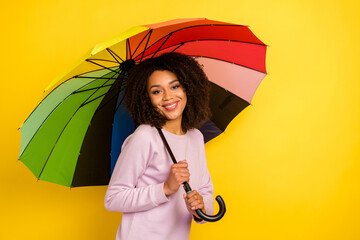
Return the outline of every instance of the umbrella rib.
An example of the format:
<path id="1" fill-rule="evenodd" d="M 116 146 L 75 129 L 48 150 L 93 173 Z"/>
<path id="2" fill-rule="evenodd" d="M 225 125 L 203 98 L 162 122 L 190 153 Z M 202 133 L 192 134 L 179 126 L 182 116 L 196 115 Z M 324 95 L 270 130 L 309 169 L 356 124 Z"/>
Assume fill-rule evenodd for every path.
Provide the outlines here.
<path id="1" fill-rule="evenodd" d="M 95 62 L 94 62 L 90 59 L 86 59 L 86 61 L 98 66 L 99 66 L 103 68 L 111 71 L 116 73 L 116 71 L 115 71 L 110 68 L 104 66 Z"/>
<path id="2" fill-rule="evenodd" d="M 108 91 L 105 93 L 87 102 L 86 102 L 89 98 L 86 100 L 85 100 L 83 104 L 81 104 L 79 108 L 80 108 L 100 98 L 105 95 L 114 91 L 116 89 L 111 89 L 113 90 Z M 107 85 L 106 86 L 104 85 L 101 86 L 99 87 L 93 89 L 97 89 L 97 90 L 104 87 L 112 86 L 115 83 Z M 88 90 L 83 90 L 86 91 Z M 105 82 L 104 84 L 106 84 Z M 77 91 L 76 93 L 78 93 Z"/>
<path id="3" fill-rule="evenodd" d="M 31 138 L 28 143 L 24 149 L 22 153 L 19 157 L 19 161 L 21 157 L 27 149 L 29 145 L 35 136 L 42 126 L 53 112 L 68 98 L 74 93 L 71 93 L 60 102 L 59 103 L 58 105 L 53 108 L 53 109 L 43 121 L 38 128 Z M 95 78 L 95 80 L 90 82 L 79 88 L 79 89 L 83 88 L 96 81 L 101 78 Z M 43 101 L 34 109 L 33 113 L 35 110 Z M 60 84 L 58 87 L 61 86 Z M 54 88 L 53 92 L 55 90 Z M 28 119 L 30 117 L 29 115 Z M 111 79 L 113 79 L 112 77 Z"/>
<path id="4" fill-rule="evenodd" d="M 40 129 L 45 122 L 49 117 L 65 100 L 71 96 L 74 92 L 73 92 L 66 97 L 56 106 L 53 109 L 44 120 L 40 125 L 29 141 L 28 143 L 19 157 L 19 161 L 23 154 L 26 150 L 29 145 L 34 137 Z M 81 87 L 79 89 L 83 88 L 97 80 L 102 78 L 97 78 L 93 81 L 92 81 Z M 42 102 L 38 104 L 38 105 L 29 116 L 28 119 L 31 115 L 36 109 L 43 101 Z M 114 78 L 109 78 L 112 79 Z M 59 86 L 61 86 L 60 84 Z"/>
<path id="5" fill-rule="evenodd" d="M 134 52 L 131 56 L 133 56 L 136 52 L 142 43 L 149 34 L 151 35 L 152 31 L 152 30 L 151 28 L 148 32 L 143 38 L 137 46 Z M 148 41 L 150 37 L 151 36 L 149 36 Z M 146 46 L 145 47 L 146 49 Z"/>
<path id="6" fill-rule="evenodd" d="M 90 59 L 88 60 L 92 60 L 95 61 L 93 60 L 97 61 L 101 61 L 114 63 L 118 63 L 120 62 L 111 60 L 103 59 Z"/>
<path id="7" fill-rule="evenodd" d="M 99 87 L 91 88 L 84 90 L 76 91 L 71 94 L 74 94 L 81 93 L 93 90 L 95 90 L 110 86 L 114 85 L 113 84 L 110 84 L 102 86 Z M 112 78 L 110 79 L 114 79 L 116 78 Z"/>
<path id="8" fill-rule="evenodd" d="M 148 32 L 150 32 L 150 34 L 147 40 L 146 44 L 142 53 L 142 55 L 140 61 L 141 62 L 143 58 L 145 52 L 147 48 L 147 46 L 148 44 L 153 30 L 152 29 Z"/>
<path id="9" fill-rule="evenodd" d="M 221 27 L 219 26 L 232 27 L 243 27 L 247 28 L 250 26 L 248 25 L 232 24 L 218 23 L 220 24 L 214 23 L 210 23 L 208 24 L 191 25 L 186 27 L 180 28 L 179 28 L 173 31 L 173 32 L 180 31 L 186 29 L 198 27 L 216 26 L 217 26 Z"/>
<path id="10" fill-rule="evenodd" d="M 109 92 L 111 91 L 107 92 L 98 96 L 95 98 L 87 102 L 86 101 L 82 104 L 81 104 L 79 108 L 80 108 L 98 99 L 104 96 L 109 93 L 111 93 Z"/>
<path id="11" fill-rule="evenodd" d="M 53 146 L 53 147 L 50 152 L 42 169 L 38 177 L 39 180 L 50 158 L 55 147 L 63 133 L 70 122 L 71 120 L 82 106 L 83 106 L 83 104 L 79 106 L 68 121 L 63 128 L 56 141 Z M 85 102 L 95 94 L 98 90 L 96 90 L 83 102 Z M 109 80 L 103 84 L 103 85 L 107 83 Z"/>
<path id="12" fill-rule="evenodd" d="M 60 84 L 53 89 L 51 91 L 45 98 L 41 100 L 31 113 L 29 115 L 26 119 L 23 124 L 27 123 L 26 122 L 37 108 L 46 98 L 48 96 L 54 91 L 65 83 L 66 83 L 74 78 L 93 78 L 95 77 L 90 77 L 78 75 L 75 75 L 75 76 L 68 78 L 70 79 L 65 80 Z M 82 73 L 80 74 L 87 74 L 98 71 L 99 70 L 92 70 L 94 71 L 90 71 Z M 99 79 L 112 79 L 114 78 L 98 77 L 97 77 L 95 81 Z M 87 84 L 83 86 L 83 87 L 91 83 L 93 82 L 91 82 Z"/>
<path id="13" fill-rule="evenodd" d="M 125 61 L 114 52 L 109 48 L 106 48 L 106 49 L 113 58 L 120 64 L 121 64 L 116 57 L 118 57 L 122 62 Z"/>
<path id="14" fill-rule="evenodd" d="M 94 69 L 96 70 L 93 70 L 81 73 L 79 75 L 75 75 L 71 77 L 66 80 L 65 80 L 58 86 L 56 87 L 58 87 L 67 82 L 73 79 L 74 78 L 93 78 L 95 77 L 82 76 L 84 75 L 95 72 L 99 71 L 99 69 Z M 95 79 L 114 79 L 111 77 L 98 77 Z M 116 67 L 111 67 L 117 69 L 118 69 L 118 66 L 114 66 Z M 104 75 L 106 75 L 105 73 Z"/>
<path id="15" fill-rule="evenodd" d="M 229 63 L 244 67 L 258 72 L 264 73 L 268 74 L 267 73 L 250 67 L 236 63 L 229 61 L 227 61 L 225 60 L 212 57 L 210 57 L 202 55 L 201 56 L 199 55 L 192 55 L 190 56 L 197 57 L 202 57 L 206 58 L 213 59 Z M 172 52 L 173 52 L 180 48 L 181 47 L 186 43 L 188 42 L 184 42 L 180 44 L 178 44 L 180 45 L 171 51 Z M 173 44 L 173 46 L 169 46 L 163 49 L 160 50 L 165 50 L 174 46 Z M 193 41 L 188 41 L 191 42 Z"/>
<path id="16" fill-rule="evenodd" d="M 176 50 L 184 45 L 184 43 L 181 44 L 177 47 L 170 52 L 175 52 Z"/>
<path id="17" fill-rule="evenodd" d="M 70 79 L 77 78 L 92 79 L 95 77 L 85 76 L 76 76 Z M 99 79 L 116 79 L 112 77 L 98 77 L 100 78 L 96 78 Z"/>
<path id="18" fill-rule="evenodd" d="M 163 45 L 167 42 L 170 37 L 171 37 L 172 33 L 168 34 L 167 38 L 165 40 L 161 45 L 154 53 L 150 58 L 152 58 L 159 52 Z"/>
<path id="19" fill-rule="evenodd" d="M 121 102 L 116 106 L 114 113 L 114 116 L 116 114 L 118 110 L 124 99 L 125 95 L 121 97 L 123 98 L 119 101 Z M 120 86 L 120 93 L 123 89 L 122 88 L 123 85 L 124 87 L 124 84 L 122 84 L 124 79 L 123 78 Z"/>
<path id="20" fill-rule="evenodd" d="M 129 38 L 126 39 L 126 40 L 128 48 L 127 47 L 128 50 L 128 52 L 131 60 L 132 57 L 131 50 Z"/>
<path id="21" fill-rule="evenodd" d="M 81 104 L 79 108 L 80 108 L 98 99 L 106 95 L 107 94 L 111 93 L 112 92 L 116 90 L 113 90 L 115 89 L 111 90 L 103 94 L 98 96 L 95 98 L 87 102 L 87 101 L 89 98 L 82 104 Z M 101 88 L 103 87 L 99 87 L 99 89 Z M 110 86 L 112 85 L 107 85 Z"/>
<path id="22" fill-rule="evenodd" d="M 212 59 L 225 62 L 228 63 L 237 65 L 248 69 L 262 73 L 267 74 L 267 72 L 264 72 L 260 70 L 253 68 L 240 64 L 229 61 L 228 61 L 221 59 L 211 57 L 203 56 L 191 55 L 194 57 L 201 57 L 205 58 Z"/>
<path id="23" fill-rule="evenodd" d="M 99 106 L 97 110 L 96 111 L 96 112 L 100 111 L 103 107 L 111 101 L 113 100 L 113 98 L 118 96 L 118 95 L 123 89 L 124 84 L 123 84 L 125 76 L 122 76 L 122 77 L 119 75 L 117 79 L 121 80 L 120 81 L 119 92 L 112 97 L 101 106 Z M 119 73 L 122 74 L 127 74 L 124 72 Z M 123 100 L 121 100 L 120 105 L 122 101 Z M 109 92 L 112 91 L 111 89 Z M 117 111 L 116 109 L 115 112 Z"/>
<path id="24" fill-rule="evenodd" d="M 113 96 L 101 106 L 97 109 L 95 113 L 99 112 L 104 106 L 110 102 L 116 97 L 117 97 L 117 94 L 116 94 Z M 114 90 L 110 90 L 108 93 L 112 92 Z"/>
<path id="25" fill-rule="evenodd" d="M 215 41 L 232 42 L 243 43 L 248 44 L 262 46 L 267 47 L 267 45 L 266 45 L 255 43 L 243 41 L 233 40 L 219 39 L 215 39 L 215 38 L 213 39 L 209 39 L 191 40 L 187 41 L 179 42 L 173 45 L 167 46 L 167 47 L 160 50 L 163 50 L 169 48 L 170 48 L 179 44 L 184 44 L 192 42 L 210 41 Z M 138 58 L 140 55 L 139 53 L 134 59 Z M 155 43 L 149 47 L 149 48 L 153 46 Z M 159 52 L 159 49 L 158 50 Z"/>
<path id="26" fill-rule="evenodd" d="M 170 34 L 173 34 L 179 31 L 181 31 L 187 29 L 198 27 L 213 26 L 220 26 L 237 27 L 248 28 L 248 26 L 242 25 L 224 24 L 204 24 L 202 25 L 190 26 L 175 30 L 169 33 L 153 43 L 150 47 L 151 47 L 156 44 L 160 41 L 166 37 Z M 246 43 L 259 45 L 263 46 L 267 46 L 266 44 L 252 43 L 251 42 L 239 41 L 231 40 L 232 41 L 238 42 L 242 42 Z M 221 39 L 207 39 L 210 40 L 218 40 L 229 41 L 229 40 Z M 140 53 L 135 58 L 139 57 Z M 198 40 L 194 40 L 192 41 L 196 41 Z"/>
<path id="27" fill-rule="evenodd" d="M 235 97 L 240 99 L 246 102 L 250 105 L 251 103 L 247 101 L 241 97 L 237 95 L 231 91 L 228 90 L 221 86 L 216 83 L 210 81 L 210 84 L 212 84 L 220 88 L 225 90 L 225 91 L 230 93 L 235 96 Z M 221 106 L 223 107 L 226 105 Z"/>
<path id="28" fill-rule="evenodd" d="M 242 25 L 223 24 L 203 24 L 205 25 L 200 25 L 184 27 L 185 28 L 178 29 L 170 33 L 173 33 L 187 29 L 192 28 L 198 27 L 213 26 L 222 26 L 233 27 L 237 27 L 248 28 L 248 26 Z M 268 46 L 265 44 L 252 43 L 254 44 L 262 45 L 263 46 Z M 250 43 L 252 42 L 244 42 L 246 43 Z M 159 41 L 162 39 L 157 40 Z M 165 37 L 164 35 L 163 39 Z M 155 41 L 154 45 L 156 43 Z M 224 40 L 227 41 L 229 40 Z M 232 39 L 231 41 L 233 41 Z"/>

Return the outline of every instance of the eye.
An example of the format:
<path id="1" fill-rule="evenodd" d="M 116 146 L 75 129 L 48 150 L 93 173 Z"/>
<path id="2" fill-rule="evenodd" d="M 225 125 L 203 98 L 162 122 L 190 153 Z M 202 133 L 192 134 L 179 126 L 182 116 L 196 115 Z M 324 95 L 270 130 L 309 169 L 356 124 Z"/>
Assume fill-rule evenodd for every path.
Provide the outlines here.
<path id="1" fill-rule="evenodd" d="M 156 95 L 160 93 L 160 91 L 159 90 L 155 90 L 151 92 L 153 93 L 151 94 Z"/>
<path id="2" fill-rule="evenodd" d="M 173 86 L 172 85 L 172 89 L 176 89 L 180 87 L 180 86 L 181 85 L 177 84 Z"/>

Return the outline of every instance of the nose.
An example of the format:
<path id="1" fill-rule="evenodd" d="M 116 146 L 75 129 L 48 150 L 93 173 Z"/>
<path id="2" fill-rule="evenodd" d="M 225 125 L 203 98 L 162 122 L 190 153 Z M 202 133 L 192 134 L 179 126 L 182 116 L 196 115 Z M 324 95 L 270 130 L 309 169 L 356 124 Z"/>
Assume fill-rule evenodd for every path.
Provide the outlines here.
<path id="1" fill-rule="evenodd" d="M 163 99 L 164 100 L 168 100 L 172 98 L 172 93 L 168 90 L 164 90 Z"/>

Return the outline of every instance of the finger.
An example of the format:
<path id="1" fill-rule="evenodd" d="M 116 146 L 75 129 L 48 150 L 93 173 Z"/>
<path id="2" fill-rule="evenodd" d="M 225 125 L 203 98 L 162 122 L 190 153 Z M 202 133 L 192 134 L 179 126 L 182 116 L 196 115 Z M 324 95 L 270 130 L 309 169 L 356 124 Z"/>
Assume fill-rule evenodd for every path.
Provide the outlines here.
<path id="1" fill-rule="evenodd" d="M 203 203 L 203 197 L 201 195 L 197 194 L 190 197 L 189 194 L 190 196 L 190 192 L 187 197 L 189 203 L 192 203 L 198 200 L 202 203 Z"/>
<path id="2" fill-rule="evenodd" d="M 181 176 L 190 176 L 190 175 L 189 171 L 175 170 L 174 169 L 173 174 Z"/>
<path id="3" fill-rule="evenodd" d="M 204 205 L 204 202 L 200 199 L 196 199 L 198 200 L 195 200 L 191 202 L 188 201 L 189 206 L 194 207 L 200 207 Z"/>
<path id="4" fill-rule="evenodd" d="M 193 191 L 191 192 L 187 195 L 188 200 L 189 199 L 198 198 L 199 200 L 200 195 L 196 193 L 193 192 Z"/>
<path id="5" fill-rule="evenodd" d="M 172 171 L 175 175 L 176 173 L 189 174 L 190 176 L 190 173 L 188 169 L 182 168 L 176 168 L 172 169 Z"/>
<path id="6" fill-rule="evenodd" d="M 190 206 L 191 208 L 195 208 L 193 207 L 197 208 L 201 207 L 203 204 L 199 201 L 195 201 L 191 203 Z"/>
<path id="7" fill-rule="evenodd" d="M 175 181 L 179 183 L 179 184 L 183 184 L 184 182 L 188 182 L 189 180 L 189 176 L 176 175 L 175 177 Z"/>
<path id="8" fill-rule="evenodd" d="M 205 208 L 204 207 L 204 204 L 197 204 L 199 205 L 193 206 L 191 208 L 192 210 L 201 209 Z"/>
<path id="9" fill-rule="evenodd" d="M 185 166 L 189 165 L 185 162 L 181 162 L 171 165 L 175 167 L 183 166 Z"/>
<path id="10" fill-rule="evenodd" d="M 190 173 L 187 171 L 173 171 L 172 174 L 176 176 L 183 176 L 190 177 Z"/>
<path id="11" fill-rule="evenodd" d="M 173 178 L 177 180 L 175 181 L 178 181 L 183 179 L 187 179 L 191 176 L 189 174 L 183 173 L 175 173 L 174 175 L 173 173 Z"/>
<path id="12" fill-rule="evenodd" d="M 191 191 L 187 196 L 188 200 L 189 199 L 197 195 L 199 195 L 199 193 L 195 190 Z"/>
<path id="13" fill-rule="evenodd" d="M 174 175 L 176 176 L 175 177 L 177 181 L 183 181 L 184 183 L 184 179 L 186 181 L 188 181 L 188 180 L 190 176 L 191 175 L 187 174 L 178 173 Z"/>
<path id="14" fill-rule="evenodd" d="M 201 196 L 196 190 L 192 190 L 187 196 L 188 199 L 195 197 L 193 196 L 199 196 L 197 197 L 201 198 Z"/>
<path id="15" fill-rule="evenodd" d="M 190 197 L 188 196 L 187 198 L 189 202 L 192 202 L 197 200 L 201 200 L 201 196 L 197 195 Z"/>
<path id="16" fill-rule="evenodd" d="M 180 163 L 173 164 L 172 167 L 177 168 L 181 168 L 186 167 L 187 169 L 188 165 L 186 162 L 178 162 Z"/>
<path id="17" fill-rule="evenodd" d="M 186 197 L 187 194 L 185 192 L 183 195 L 185 201 L 186 207 L 190 210 L 191 209 L 191 205 L 188 203 L 188 199 Z"/>
<path id="18" fill-rule="evenodd" d="M 188 172 L 188 167 L 184 165 L 173 165 L 171 169 L 172 170 L 187 170 Z"/>
<path id="19" fill-rule="evenodd" d="M 182 160 L 182 161 L 177 162 L 177 164 L 181 164 L 186 163 L 188 162 L 186 160 Z"/>
<path id="20" fill-rule="evenodd" d="M 189 202 L 189 204 L 191 207 L 195 207 L 201 204 L 201 201 L 199 200 L 194 200 L 196 201 Z"/>
<path id="21" fill-rule="evenodd" d="M 188 203 L 191 205 L 193 205 L 199 202 L 201 202 L 201 200 L 197 198 L 190 198 L 192 199 L 188 199 Z"/>
<path id="22" fill-rule="evenodd" d="M 189 182 L 190 178 L 188 175 L 182 176 L 180 176 L 180 175 L 176 177 L 177 181 L 178 181 L 182 182 L 180 183 Z"/>

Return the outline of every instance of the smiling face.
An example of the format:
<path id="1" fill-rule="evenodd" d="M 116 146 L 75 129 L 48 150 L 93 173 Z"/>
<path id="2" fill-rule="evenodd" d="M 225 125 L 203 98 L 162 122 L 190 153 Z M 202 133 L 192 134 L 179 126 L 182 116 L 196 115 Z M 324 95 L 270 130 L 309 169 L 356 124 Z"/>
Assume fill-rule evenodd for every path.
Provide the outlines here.
<path id="1" fill-rule="evenodd" d="M 159 113 L 166 117 L 167 121 L 175 122 L 181 124 L 182 114 L 187 102 L 187 99 L 185 91 L 181 85 L 175 74 L 171 72 L 166 70 L 162 71 L 157 70 L 152 73 L 148 79 L 147 90 L 150 100 L 152 104 Z"/>

